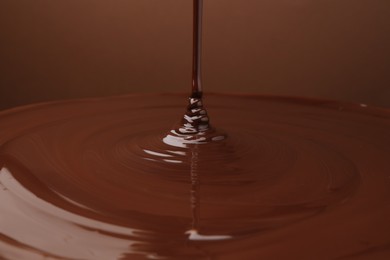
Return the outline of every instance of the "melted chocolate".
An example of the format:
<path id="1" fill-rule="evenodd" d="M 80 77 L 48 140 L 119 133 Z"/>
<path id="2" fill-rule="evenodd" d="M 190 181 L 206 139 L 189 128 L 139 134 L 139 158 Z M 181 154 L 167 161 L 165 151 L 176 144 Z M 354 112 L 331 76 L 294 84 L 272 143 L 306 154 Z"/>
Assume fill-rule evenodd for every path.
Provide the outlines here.
<path id="1" fill-rule="evenodd" d="M 203 105 L 202 97 L 203 95 L 202 88 L 201 65 L 201 50 L 202 43 L 201 39 L 202 31 L 202 10 L 203 0 L 193 0 L 193 50 L 192 83 L 191 94 L 189 98 L 189 102 L 186 112 L 178 126 L 171 130 L 163 140 L 167 144 L 180 147 L 184 146 L 187 144 L 203 144 L 223 140 L 227 137 L 225 134 L 218 131 L 212 127 L 206 110 Z"/>
<path id="2" fill-rule="evenodd" d="M 0 113 L 0 158 L 1 162 L 0 183 L 0 257 L 7 259 L 146 259 L 386 259 L 390 256 L 390 162 L 390 113 L 384 110 L 342 103 L 310 100 L 253 96 L 210 95 L 207 101 L 216 125 L 227 133 L 228 137 L 217 142 L 177 144 L 163 141 L 171 125 L 171 118 L 178 117 L 183 106 L 183 95 L 147 95 L 51 103 L 14 109 Z"/>
<path id="3" fill-rule="evenodd" d="M 194 0 L 194 38 L 192 91 L 186 113 L 180 123 L 165 134 L 170 127 L 170 118 L 175 118 L 182 104 L 183 97 L 176 95 L 133 96 L 102 99 L 61 102 L 18 108 L 0 113 L 0 258 L 8 259 L 268 259 L 388 259 L 390 255 L 390 188 L 390 136 L 390 113 L 384 110 L 342 103 L 286 98 L 271 98 L 252 96 L 210 95 L 210 104 L 217 123 L 229 136 L 211 126 L 207 112 L 203 107 L 200 69 L 201 47 L 201 0 Z"/>

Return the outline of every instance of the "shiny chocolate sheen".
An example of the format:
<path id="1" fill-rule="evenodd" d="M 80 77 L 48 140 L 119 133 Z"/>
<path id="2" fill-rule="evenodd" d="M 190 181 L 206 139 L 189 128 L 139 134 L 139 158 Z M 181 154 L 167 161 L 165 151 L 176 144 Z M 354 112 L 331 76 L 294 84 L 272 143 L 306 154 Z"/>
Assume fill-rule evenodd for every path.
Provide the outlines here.
<path id="1" fill-rule="evenodd" d="M 158 94 L 82 100 L 42 104 L 13 109 L 0 113 L 0 259 L 269 259 L 390 259 L 390 111 L 364 105 L 305 99 L 266 97 L 262 96 L 208 95 L 205 101 L 212 121 L 205 142 L 172 142 L 166 139 L 176 127 L 172 119 L 182 116 L 185 97 L 180 95 Z M 224 137 L 212 140 L 211 136 Z"/>

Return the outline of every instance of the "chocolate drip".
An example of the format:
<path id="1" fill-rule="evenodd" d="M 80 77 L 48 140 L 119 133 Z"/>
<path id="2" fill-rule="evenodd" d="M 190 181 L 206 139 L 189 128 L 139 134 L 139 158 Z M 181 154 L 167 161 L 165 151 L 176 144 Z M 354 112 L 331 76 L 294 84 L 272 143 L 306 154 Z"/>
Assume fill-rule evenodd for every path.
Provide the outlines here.
<path id="1" fill-rule="evenodd" d="M 193 55 L 192 60 L 193 58 L 192 73 L 192 87 L 191 98 L 202 99 L 202 88 L 201 67 L 202 33 L 202 15 L 203 11 L 202 8 L 203 4 L 203 0 L 193 0 Z"/>
<path id="2" fill-rule="evenodd" d="M 189 144 L 206 144 L 210 142 L 216 142 L 224 140 L 226 138 L 226 134 L 220 132 L 211 127 L 209 118 L 207 112 L 203 106 L 203 101 L 199 98 L 189 98 L 189 103 L 186 112 L 178 126 L 171 130 L 168 134 L 163 140 L 167 144 L 179 147 L 185 146 Z"/>

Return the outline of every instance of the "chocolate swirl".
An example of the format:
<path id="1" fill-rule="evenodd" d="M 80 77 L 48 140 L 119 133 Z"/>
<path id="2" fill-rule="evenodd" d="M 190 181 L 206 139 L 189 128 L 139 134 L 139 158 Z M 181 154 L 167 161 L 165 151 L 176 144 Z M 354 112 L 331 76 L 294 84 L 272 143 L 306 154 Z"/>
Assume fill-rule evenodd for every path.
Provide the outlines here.
<path id="1" fill-rule="evenodd" d="M 0 114 L 0 220 L 0 258 L 9 259 L 166 259 L 385 259 L 389 257 L 390 177 L 390 115 L 388 111 L 359 105 L 301 99 L 246 96 L 210 95 L 207 100 L 216 130 L 210 126 L 208 116 L 199 99 L 190 99 L 188 110 L 180 124 L 171 131 L 174 120 L 180 117 L 183 97 L 178 95 L 146 95 L 102 99 L 82 100 L 37 105 L 5 111 Z"/>

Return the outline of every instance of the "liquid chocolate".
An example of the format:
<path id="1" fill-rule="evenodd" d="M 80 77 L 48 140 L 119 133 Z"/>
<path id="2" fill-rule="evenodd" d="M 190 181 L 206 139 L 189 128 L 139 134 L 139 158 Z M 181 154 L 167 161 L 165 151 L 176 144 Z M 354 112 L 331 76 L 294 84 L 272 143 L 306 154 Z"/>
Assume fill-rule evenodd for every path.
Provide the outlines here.
<path id="1" fill-rule="evenodd" d="M 201 65 L 202 42 L 201 38 L 202 34 L 202 10 L 203 0 L 193 0 L 193 53 L 192 58 L 193 62 L 192 67 L 192 81 L 191 94 L 189 98 L 187 109 L 180 123 L 169 132 L 163 140 L 168 144 L 180 147 L 187 144 L 202 144 L 224 140 L 227 136 L 219 131 L 218 131 L 210 125 L 210 121 L 206 110 L 203 105 L 202 97 L 203 95 L 202 88 Z"/>
<path id="2" fill-rule="evenodd" d="M 183 97 L 179 95 L 138 95 L 101 99 L 91 99 L 49 103 L 13 109 L 0 113 L 0 259 L 229 259 L 390 259 L 390 162 L 390 111 L 365 106 L 324 101 L 254 96 L 209 95 L 209 102 L 218 130 L 211 126 L 208 114 L 203 106 L 200 69 L 201 45 L 201 0 L 194 0 L 194 38 L 192 90 L 186 112 L 179 124 L 172 128 L 170 119 L 180 116 Z"/>
<path id="3" fill-rule="evenodd" d="M 208 95 L 207 101 L 216 125 L 229 135 L 219 142 L 201 143 L 183 143 L 179 146 L 165 141 L 166 133 L 171 127 L 171 118 L 178 117 L 183 106 L 183 96 L 166 94 L 69 101 L 29 106 L 5 111 L 0 114 L 0 194 L 0 256 L 5 259 L 312 259 L 388 259 L 390 255 L 390 187 L 390 111 L 357 105 L 311 100 L 254 96 Z"/>

